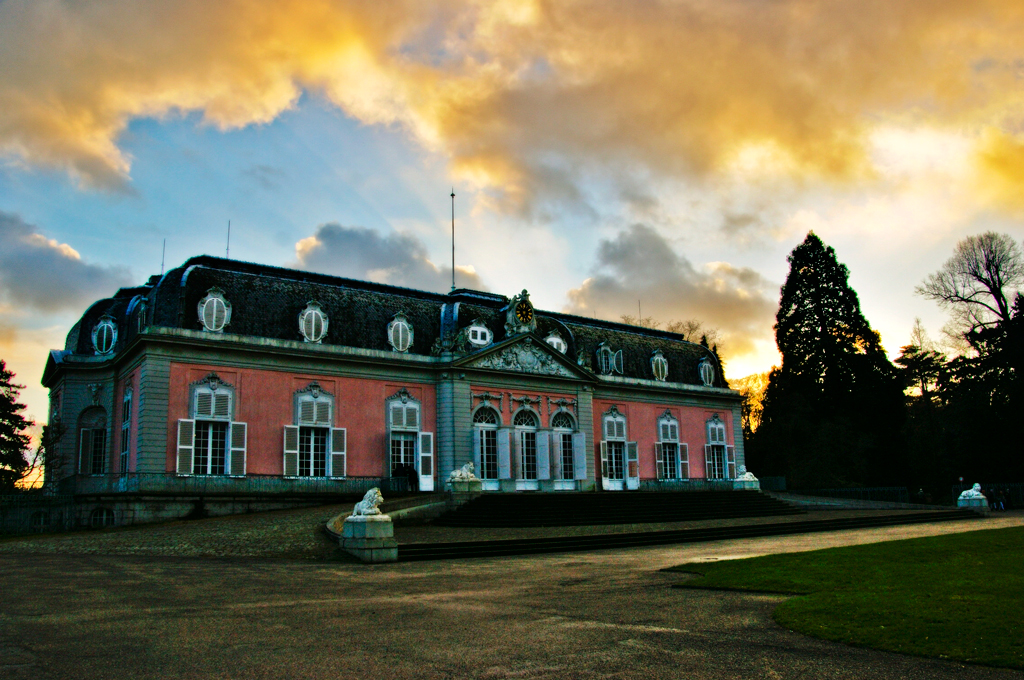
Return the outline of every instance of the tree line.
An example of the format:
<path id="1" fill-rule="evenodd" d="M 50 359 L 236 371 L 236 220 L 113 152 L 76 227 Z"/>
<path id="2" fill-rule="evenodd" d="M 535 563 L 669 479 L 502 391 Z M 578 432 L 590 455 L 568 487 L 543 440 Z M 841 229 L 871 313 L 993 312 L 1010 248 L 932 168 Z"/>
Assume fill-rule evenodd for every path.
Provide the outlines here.
<path id="1" fill-rule="evenodd" d="M 790 270 L 783 286 L 774 330 L 783 365 L 772 369 L 761 399 L 748 396 L 744 420 L 748 467 L 760 476 L 784 475 L 792 488 L 900 485 L 940 494 L 961 477 L 966 481 L 1008 481 L 1024 479 L 1024 379 L 1024 296 L 1017 290 L 1024 281 L 1024 254 L 1010 236 L 991 233 L 968 237 L 958 244 L 951 258 L 915 290 L 918 294 L 935 301 L 951 314 L 945 333 L 952 342 L 951 357 L 928 338 L 919 322 L 895 361 L 890 362 L 878 336 L 862 313 L 856 292 L 848 285 L 849 270 L 837 260 L 835 251 L 812 232 L 789 255 Z"/>

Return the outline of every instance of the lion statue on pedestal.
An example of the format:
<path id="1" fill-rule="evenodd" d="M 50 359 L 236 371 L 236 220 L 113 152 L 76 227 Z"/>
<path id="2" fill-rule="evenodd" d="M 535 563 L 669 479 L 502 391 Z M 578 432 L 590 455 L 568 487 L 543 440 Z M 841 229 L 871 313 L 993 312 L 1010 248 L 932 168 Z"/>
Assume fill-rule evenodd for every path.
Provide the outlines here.
<path id="1" fill-rule="evenodd" d="M 380 515 L 381 513 L 378 507 L 384 500 L 379 488 L 375 487 L 367 491 L 362 501 L 358 502 L 354 507 L 352 516 L 361 516 Z"/>

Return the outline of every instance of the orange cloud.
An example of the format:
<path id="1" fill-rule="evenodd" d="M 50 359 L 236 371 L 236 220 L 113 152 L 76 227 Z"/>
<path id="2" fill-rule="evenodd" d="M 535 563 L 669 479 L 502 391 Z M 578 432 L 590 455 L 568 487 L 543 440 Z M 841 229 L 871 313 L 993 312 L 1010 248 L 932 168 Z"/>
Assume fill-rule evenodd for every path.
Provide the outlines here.
<path id="1" fill-rule="evenodd" d="M 736 0 L 639 3 L 626 0 L 504 1 L 349 3 L 324 0 L 242 0 L 141 3 L 131 0 L 86 3 L 51 0 L 6 0 L 0 12 L 0 152 L 30 164 L 64 168 L 87 186 L 124 187 L 132 162 L 118 146 L 118 138 L 131 118 L 199 110 L 207 123 L 228 128 L 268 122 L 294 104 L 303 90 L 321 94 L 361 122 L 400 125 L 425 146 L 450 157 L 455 172 L 499 192 L 510 208 L 522 207 L 549 190 L 572 199 L 580 168 L 600 168 L 613 174 L 638 165 L 667 176 L 716 172 L 755 159 L 781 175 L 854 179 L 872 173 L 865 145 L 870 127 L 887 118 L 951 126 L 1014 114 L 1021 102 L 1015 62 L 1024 37 L 1024 7 L 1016 0 L 864 0 Z"/>
<path id="2" fill-rule="evenodd" d="M 978 191 L 996 205 L 1017 211 L 1024 210 L 1024 139 L 989 129 L 985 134 L 976 154 L 977 172 L 976 182 Z"/>

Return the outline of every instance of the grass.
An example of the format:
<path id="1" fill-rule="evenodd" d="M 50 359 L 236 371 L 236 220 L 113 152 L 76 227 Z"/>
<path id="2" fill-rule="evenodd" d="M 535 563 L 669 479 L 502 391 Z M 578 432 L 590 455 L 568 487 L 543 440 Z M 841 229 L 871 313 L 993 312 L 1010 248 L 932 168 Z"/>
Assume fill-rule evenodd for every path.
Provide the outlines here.
<path id="1" fill-rule="evenodd" d="M 699 565 L 682 565 L 671 569 L 701 575 L 676 587 L 726 589 L 795 594 L 778 606 L 773 615 L 777 623 L 798 632 L 823 639 L 902 653 L 1024 670 L 1024 528 L 1011 528 L 754 558 Z"/>

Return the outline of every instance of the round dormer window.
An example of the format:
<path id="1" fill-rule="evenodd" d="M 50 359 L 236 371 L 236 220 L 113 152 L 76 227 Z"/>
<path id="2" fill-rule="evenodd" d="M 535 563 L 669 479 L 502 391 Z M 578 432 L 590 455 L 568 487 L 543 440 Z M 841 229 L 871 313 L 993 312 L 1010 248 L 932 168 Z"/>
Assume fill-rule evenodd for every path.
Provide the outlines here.
<path id="1" fill-rule="evenodd" d="M 413 338 L 413 329 L 403 314 L 399 313 L 394 318 L 389 324 L 387 329 L 389 342 L 395 351 L 402 352 L 406 352 L 410 348 Z"/>
<path id="2" fill-rule="evenodd" d="M 479 347 L 487 346 L 491 343 L 493 336 L 492 332 L 481 324 L 475 323 L 467 328 L 467 337 L 470 344 Z"/>
<path id="3" fill-rule="evenodd" d="M 92 340 L 95 352 L 100 355 L 107 354 L 113 351 L 117 338 L 117 327 L 113 319 L 109 317 L 104 317 L 97 323 L 92 332 Z"/>
<path id="4" fill-rule="evenodd" d="M 558 351 L 564 354 L 568 350 L 567 344 L 563 338 L 556 332 L 553 332 L 545 338 L 545 342 Z"/>
<path id="5" fill-rule="evenodd" d="M 659 350 L 654 352 L 651 359 L 652 372 L 656 380 L 661 381 L 666 381 L 668 374 L 668 362 L 661 351 Z"/>
<path id="6" fill-rule="evenodd" d="M 299 330 L 306 342 L 316 343 L 320 343 L 327 333 L 328 327 L 328 318 L 317 302 L 311 301 L 299 315 Z"/>
<path id="7" fill-rule="evenodd" d="M 231 313 L 231 304 L 225 298 L 222 291 L 216 288 L 211 288 L 206 295 L 198 304 L 197 309 L 200 322 L 205 330 L 209 332 L 222 332 L 225 326 L 230 323 Z"/>
<path id="8" fill-rule="evenodd" d="M 715 370 L 713 365 L 707 359 L 703 359 L 699 366 L 699 373 L 702 383 L 706 386 L 713 386 L 715 379 Z"/>

